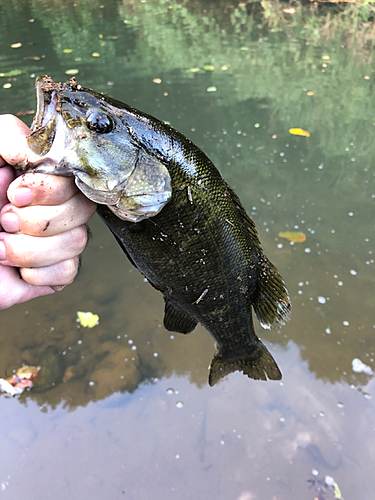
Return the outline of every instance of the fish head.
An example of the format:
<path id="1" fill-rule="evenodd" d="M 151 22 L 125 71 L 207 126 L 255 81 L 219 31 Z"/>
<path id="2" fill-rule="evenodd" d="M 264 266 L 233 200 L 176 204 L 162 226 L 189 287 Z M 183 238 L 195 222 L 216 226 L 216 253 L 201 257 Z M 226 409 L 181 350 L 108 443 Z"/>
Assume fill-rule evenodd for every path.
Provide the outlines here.
<path id="1" fill-rule="evenodd" d="M 168 203 L 172 194 L 171 179 L 167 168 L 157 157 L 143 147 L 133 136 L 132 129 L 125 119 L 126 114 L 118 101 L 113 100 L 107 96 L 82 87 L 72 78 L 69 83 L 60 84 L 53 82 L 48 76 L 39 76 L 36 82 L 37 110 L 27 142 L 32 153 L 17 168 L 49 174 L 68 176 L 74 175 L 77 186 L 88 198 L 97 203 L 105 204 L 121 219 L 135 222 L 154 216 Z"/>

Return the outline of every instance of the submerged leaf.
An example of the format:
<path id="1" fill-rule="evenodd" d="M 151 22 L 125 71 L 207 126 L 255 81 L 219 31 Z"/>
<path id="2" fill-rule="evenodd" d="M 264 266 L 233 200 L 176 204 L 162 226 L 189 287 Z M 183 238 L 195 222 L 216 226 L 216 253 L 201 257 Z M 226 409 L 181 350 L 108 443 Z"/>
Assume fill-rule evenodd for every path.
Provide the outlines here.
<path id="1" fill-rule="evenodd" d="M 77 311 L 77 313 L 78 319 L 82 327 L 92 328 L 96 326 L 99 322 L 99 316 L 96 314 L 91 313 L 93 312 L 85 312 Z"/>
<path id="2" fill-rule="evenodd" d="M 300 128 L 290 128 L 289 131 L 290 134 L 295 135 L 301 136 L 310 137 L 310 133 L 309 132 L 304 130 Z"/>
<path id="3" fill-rule="evenodd" d="M 287 239 L 289 241 L 297 243 L 301 243 L 305 241 L 306 240 L 306 236 L 305 234 L 301 232 L 285 231 L 284 232 L 280 232 L 278 235 L 279 237 Z"/>

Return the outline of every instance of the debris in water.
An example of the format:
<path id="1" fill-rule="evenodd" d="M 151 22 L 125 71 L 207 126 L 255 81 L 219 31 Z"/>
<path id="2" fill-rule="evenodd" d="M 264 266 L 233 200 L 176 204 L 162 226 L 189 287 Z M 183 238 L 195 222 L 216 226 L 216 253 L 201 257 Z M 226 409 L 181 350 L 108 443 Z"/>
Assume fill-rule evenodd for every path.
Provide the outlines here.
<path id="1" fill-rule="evenodd" d="M 300 232 L 288 231 L 283 231 L 285 232 L 280 232 L 278 235 L 279 237 L 287 239 L 289 241 L 296 243 L 301 243 L 305 241 L 306 240 L 306 236 L 304 233 Z"/>
<path id="2" fill-rule="evenodd" d="M 300 128 L 290 128 L 289 131 L 290 134 L 295 135 L 307 137 L 310 137 L 310 133 L 309 132 L 304 130 Z"/>
<path id="3" fill-rule="evenodd" d="M 359 373 L 365 373 L 368 375 L 372 375 L 373 373 L 373 371 L 370 366 L 369 366 L 365 364 L 358 358 L 354 358 L 352 361 L 352 368 L 354 372 Z"/>
<path id="4" fill-rule="evenodd" d="M 93 312 L 87 312 L 77 311 L 77 315 L 79 323 L 80 323 L 82 327 L 92 328 L 99 324 L 99 316 L 96 314 L 91 313 Z"/>
<path id="5" fill-rule="evenodd" d="M 0 390 L 9 394 L 13 396 L 21 394 L 25 388 L 29 388 L 33 387 L 33 380 L 38 377 L 38 373 L 41 367 L 29 366 L 24 366 L 17 370 L 17 372 L 13 376 L 6 379 L 0 378 Z"/>

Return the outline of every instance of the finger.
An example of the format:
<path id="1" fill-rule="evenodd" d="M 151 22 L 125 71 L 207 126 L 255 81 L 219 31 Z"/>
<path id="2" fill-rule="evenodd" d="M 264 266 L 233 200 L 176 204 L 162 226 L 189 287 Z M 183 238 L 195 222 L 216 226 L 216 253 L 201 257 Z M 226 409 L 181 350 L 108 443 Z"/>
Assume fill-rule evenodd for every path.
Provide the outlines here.
<path id="1" fill-rule="evenodd" d="M 74 257 L 74 258 L 66 260 L 50 266 L 37 268 L 24 268 L 20 269 L 21 275 L 24 281 L 35 286 L 40 286 L 45 285 L 52 286 L 67 285 L 72 283 L 78 271 L 79 261 L 79 257 Z"/>
<path id="2" fill-rule="evenodd" d="M 0 211 L 3 206 L 9 202 L 7 196 L 7 191 L 9 184 L 13 181 L 14 177 L 14 172 L 12 168 L 8 166 L 9 167 L 6 167 L 0 168 Z"/>
<path id="3" fill-rule="evenodd" d="M 6 257 L 1 260 L 1 264 L 11 266 L 23 268 L 32 267 L 46 267 L 72 258 L 80 254 L 83 250 L 87 241 L 87 232 L 85 226 L 81 226 L 60 234 L 44 238 L 25 235 L 21 233 L 17 234 L 11 234 L 0 232 L 0 248 L 2 243 L 4 246 L 4 256 L 0 250 L 0 257 Z"/>
<path id="4" fill-rule="evenodd" d="M 0 137 L 0 155 L 5 162 L 11 165 L 15 165 L 26 159 L 31 151 L 28 147 L 26 138 L 31 132 L 29 128 L 18 118 L 12 115 L 7 114 L 5 115 L 0 115 L 0 128 L 1 132 Z"/>
<path id="5" fill-rule="evenodd" d="M 20 231 L 22 233 L 27 235 L 44 237 L 56 235 L 63 232 L 68 231 L 85 223 L 92 217 L 96 209 L 96 205 L 87 198 L 80 192 L 78 192 L 66 202 L 60 205 L 54 206 L 31 206 L 20 208 L 15 207 L 9 204 L 4 207 L 0 213 L 0 223 L 6 232 L 12 233 Z"/>
<path id="6" fill-rule="evenodd" d="M 16 269 L 0 265 L 0 280 L 1 284 L 0 291 L 0 311 L 16 304 L 19 304 L 25 302 L 37 297 L 51 294 L 55 292 L 50 286 L 34 286 L 21 279 Z"/>
<path id="7" fill-rule="evenodd" d="M 10 185 L 7 193 L 9 201 L 14 205 L 20 207 L 27 205 L 58 205 L 63 203 L 70 199 L 78 190 L 74 181 L 74 177 L 64 177 L 30 172 L 20 176 Z"/>

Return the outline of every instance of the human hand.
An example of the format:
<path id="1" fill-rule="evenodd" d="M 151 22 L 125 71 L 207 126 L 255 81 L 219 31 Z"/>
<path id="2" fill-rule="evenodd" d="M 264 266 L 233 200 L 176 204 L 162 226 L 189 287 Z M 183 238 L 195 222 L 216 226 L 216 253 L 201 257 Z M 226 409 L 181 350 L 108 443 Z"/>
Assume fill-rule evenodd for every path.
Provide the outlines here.
<path id="1" fill-rule="evenodd" d="M 65 177 L 28 173 L 16 178 L 13 169 L 8 165 L 15 165 L 28 156 L 29 152 L 25 138 L 30 132 L 29 128 L 20 120 L 10 115 L 0 115 L 0 300 L 0 310 L 36 297 L 51 294 L 73 281 L 78 271 L 79 256 L 87 242 L 87 232 L 83 224 L 89 220 L 95 211 L 96 205 L 86 198 L 77 188 L 72 177 Z"/>

